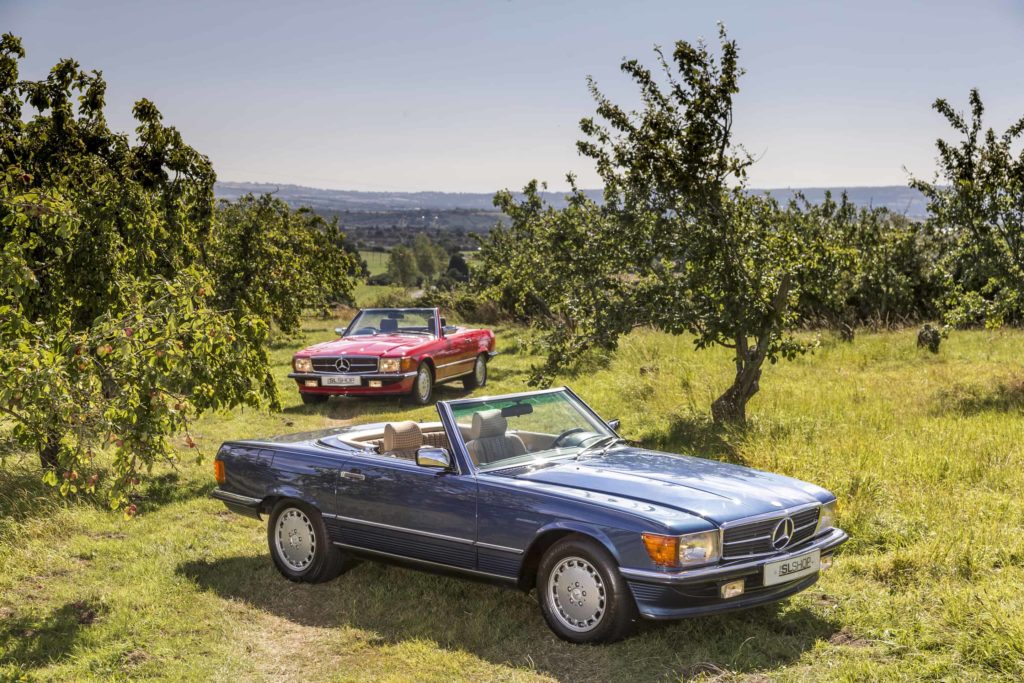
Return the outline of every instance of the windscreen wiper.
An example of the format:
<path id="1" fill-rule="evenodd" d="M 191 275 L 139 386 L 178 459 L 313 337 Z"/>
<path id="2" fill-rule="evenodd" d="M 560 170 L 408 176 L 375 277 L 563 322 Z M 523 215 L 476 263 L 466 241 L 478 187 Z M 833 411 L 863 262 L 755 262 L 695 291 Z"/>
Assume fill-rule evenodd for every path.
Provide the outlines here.
<path id="1" fill-rule="evenodd" d="M 620 444 L 627 443 L 627 439 L 614 435 L 610 435 L 580 450 L 573 459 L 578 461 L 585 454 L 599 446 L 603 447 L 598 455 L 602 456 L 606 454 L 611 447 Z"/>

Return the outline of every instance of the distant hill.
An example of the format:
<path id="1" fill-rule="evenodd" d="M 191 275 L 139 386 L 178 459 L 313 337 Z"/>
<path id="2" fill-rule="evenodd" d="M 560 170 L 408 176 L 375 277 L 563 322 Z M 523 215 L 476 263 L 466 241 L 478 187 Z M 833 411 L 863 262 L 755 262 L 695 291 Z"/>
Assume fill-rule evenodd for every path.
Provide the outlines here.
<path id="1" fill-rule="evenodd" d="M 363 214 L 402 212 L 408 215 L 417 211 L 442 212 L 459 210 L 463 213 L 494 212 L 493 193 L 409 192 L 370 192 L 313 188 L 294 185 L 224 181 L 216 183 L 215 192 L 218 198 L 234 199 L 247 193 L 273 193 L 292 206 L 307 206 L 315 210 L 333 214 L 352 212 Z M 884 207 L 912 218 L 924 218 L 926 203 L 921 193 L 906 186 L 868 186 L 845 188 L 851 201 L 858 206 Z M 752 191 L 759 192 L 766 191 L 781 201 L 786 201 L 797 191 L 801 192 L 812 202 L 821 202 L 827 189 L 839 195 L 844 188 L 776 188 Z M 546 192 L 541 195 L 554 206 L 565 206 L 564 193 Z M 587 194 L 597 200 L 601 198 L 601 190 L 586 190 Z"/>

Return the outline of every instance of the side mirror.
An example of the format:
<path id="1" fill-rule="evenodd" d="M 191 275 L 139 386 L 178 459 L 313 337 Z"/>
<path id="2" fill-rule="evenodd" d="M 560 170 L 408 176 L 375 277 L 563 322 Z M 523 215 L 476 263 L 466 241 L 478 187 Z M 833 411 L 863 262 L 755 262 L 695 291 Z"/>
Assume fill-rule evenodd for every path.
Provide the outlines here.
<path id="1" fill-rule="evenodd" d="M 416 452 L 416 464 L 421 467 L 440 469 L 446 470 L 451 468 L 451 460 L 447 449 L 436 447 L 425 446 L 420 448 Z"/>
<path id="2" fill-rule="evenodd" d="M 453 325 L 447 325 L 449 326 L 444 326 L 443 330 L 445 335 L 448 335 L 453 334 L 457 331 L 457 327 Z"/>
<path id="3" fill-rule="evenodd" d="M 346 328 L 342 327 L 335 327 L 334 330 L 335 334 L 339 336 L 339 337 L 343 336 L 344 332 L 345 332 Z"/>
<path id="4" fill-rule="evenodd" d="M 607 422 L 608 425 L 612 430 L 617 432 L 619 430 L 621 423 L 620 419 L 615 418 Z"/>

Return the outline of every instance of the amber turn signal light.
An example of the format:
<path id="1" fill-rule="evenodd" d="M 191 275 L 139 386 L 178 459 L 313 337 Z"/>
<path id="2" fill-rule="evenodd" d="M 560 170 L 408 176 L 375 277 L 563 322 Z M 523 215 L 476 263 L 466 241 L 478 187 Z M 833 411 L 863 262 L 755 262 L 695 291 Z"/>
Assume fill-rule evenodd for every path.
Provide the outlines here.
<path id="1" fill-rule="evenodd" d="M 226 476 L 225 465 L 223 461 L 219 460 L 214 460 L 214 471 L 216 482 L 220 485 L 224 484 L 226 480 Z"/>
<path id="2" fill-rule="evenodd" d="M 643 533 L 642 538 L 646 549 L 649 555 L 655 564 L 666 566 L 678 565 L 679 539 L 678 537 L 647 533 Z"/>

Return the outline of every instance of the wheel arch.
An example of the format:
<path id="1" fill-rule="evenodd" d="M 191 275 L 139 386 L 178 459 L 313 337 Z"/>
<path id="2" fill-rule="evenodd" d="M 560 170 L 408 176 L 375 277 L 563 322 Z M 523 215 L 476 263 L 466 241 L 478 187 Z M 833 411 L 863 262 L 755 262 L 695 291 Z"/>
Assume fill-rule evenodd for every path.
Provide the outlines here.
<path id="1" fill-rule="evenodd" d="M 540 529 L 526 550 L 520 567 L 517 585 L 522 589 L 527 591 L 535 586 L 537 572 L 542 556 L 555 544 L 568 536 L 578 536 L 593 541 L 606 550 L 610 554 L 617 565 L 619 564 L 619 555 L 613 543 L 604 532 L 593 526 L 577 522 L 558 522 L 544 527 Z"/>

